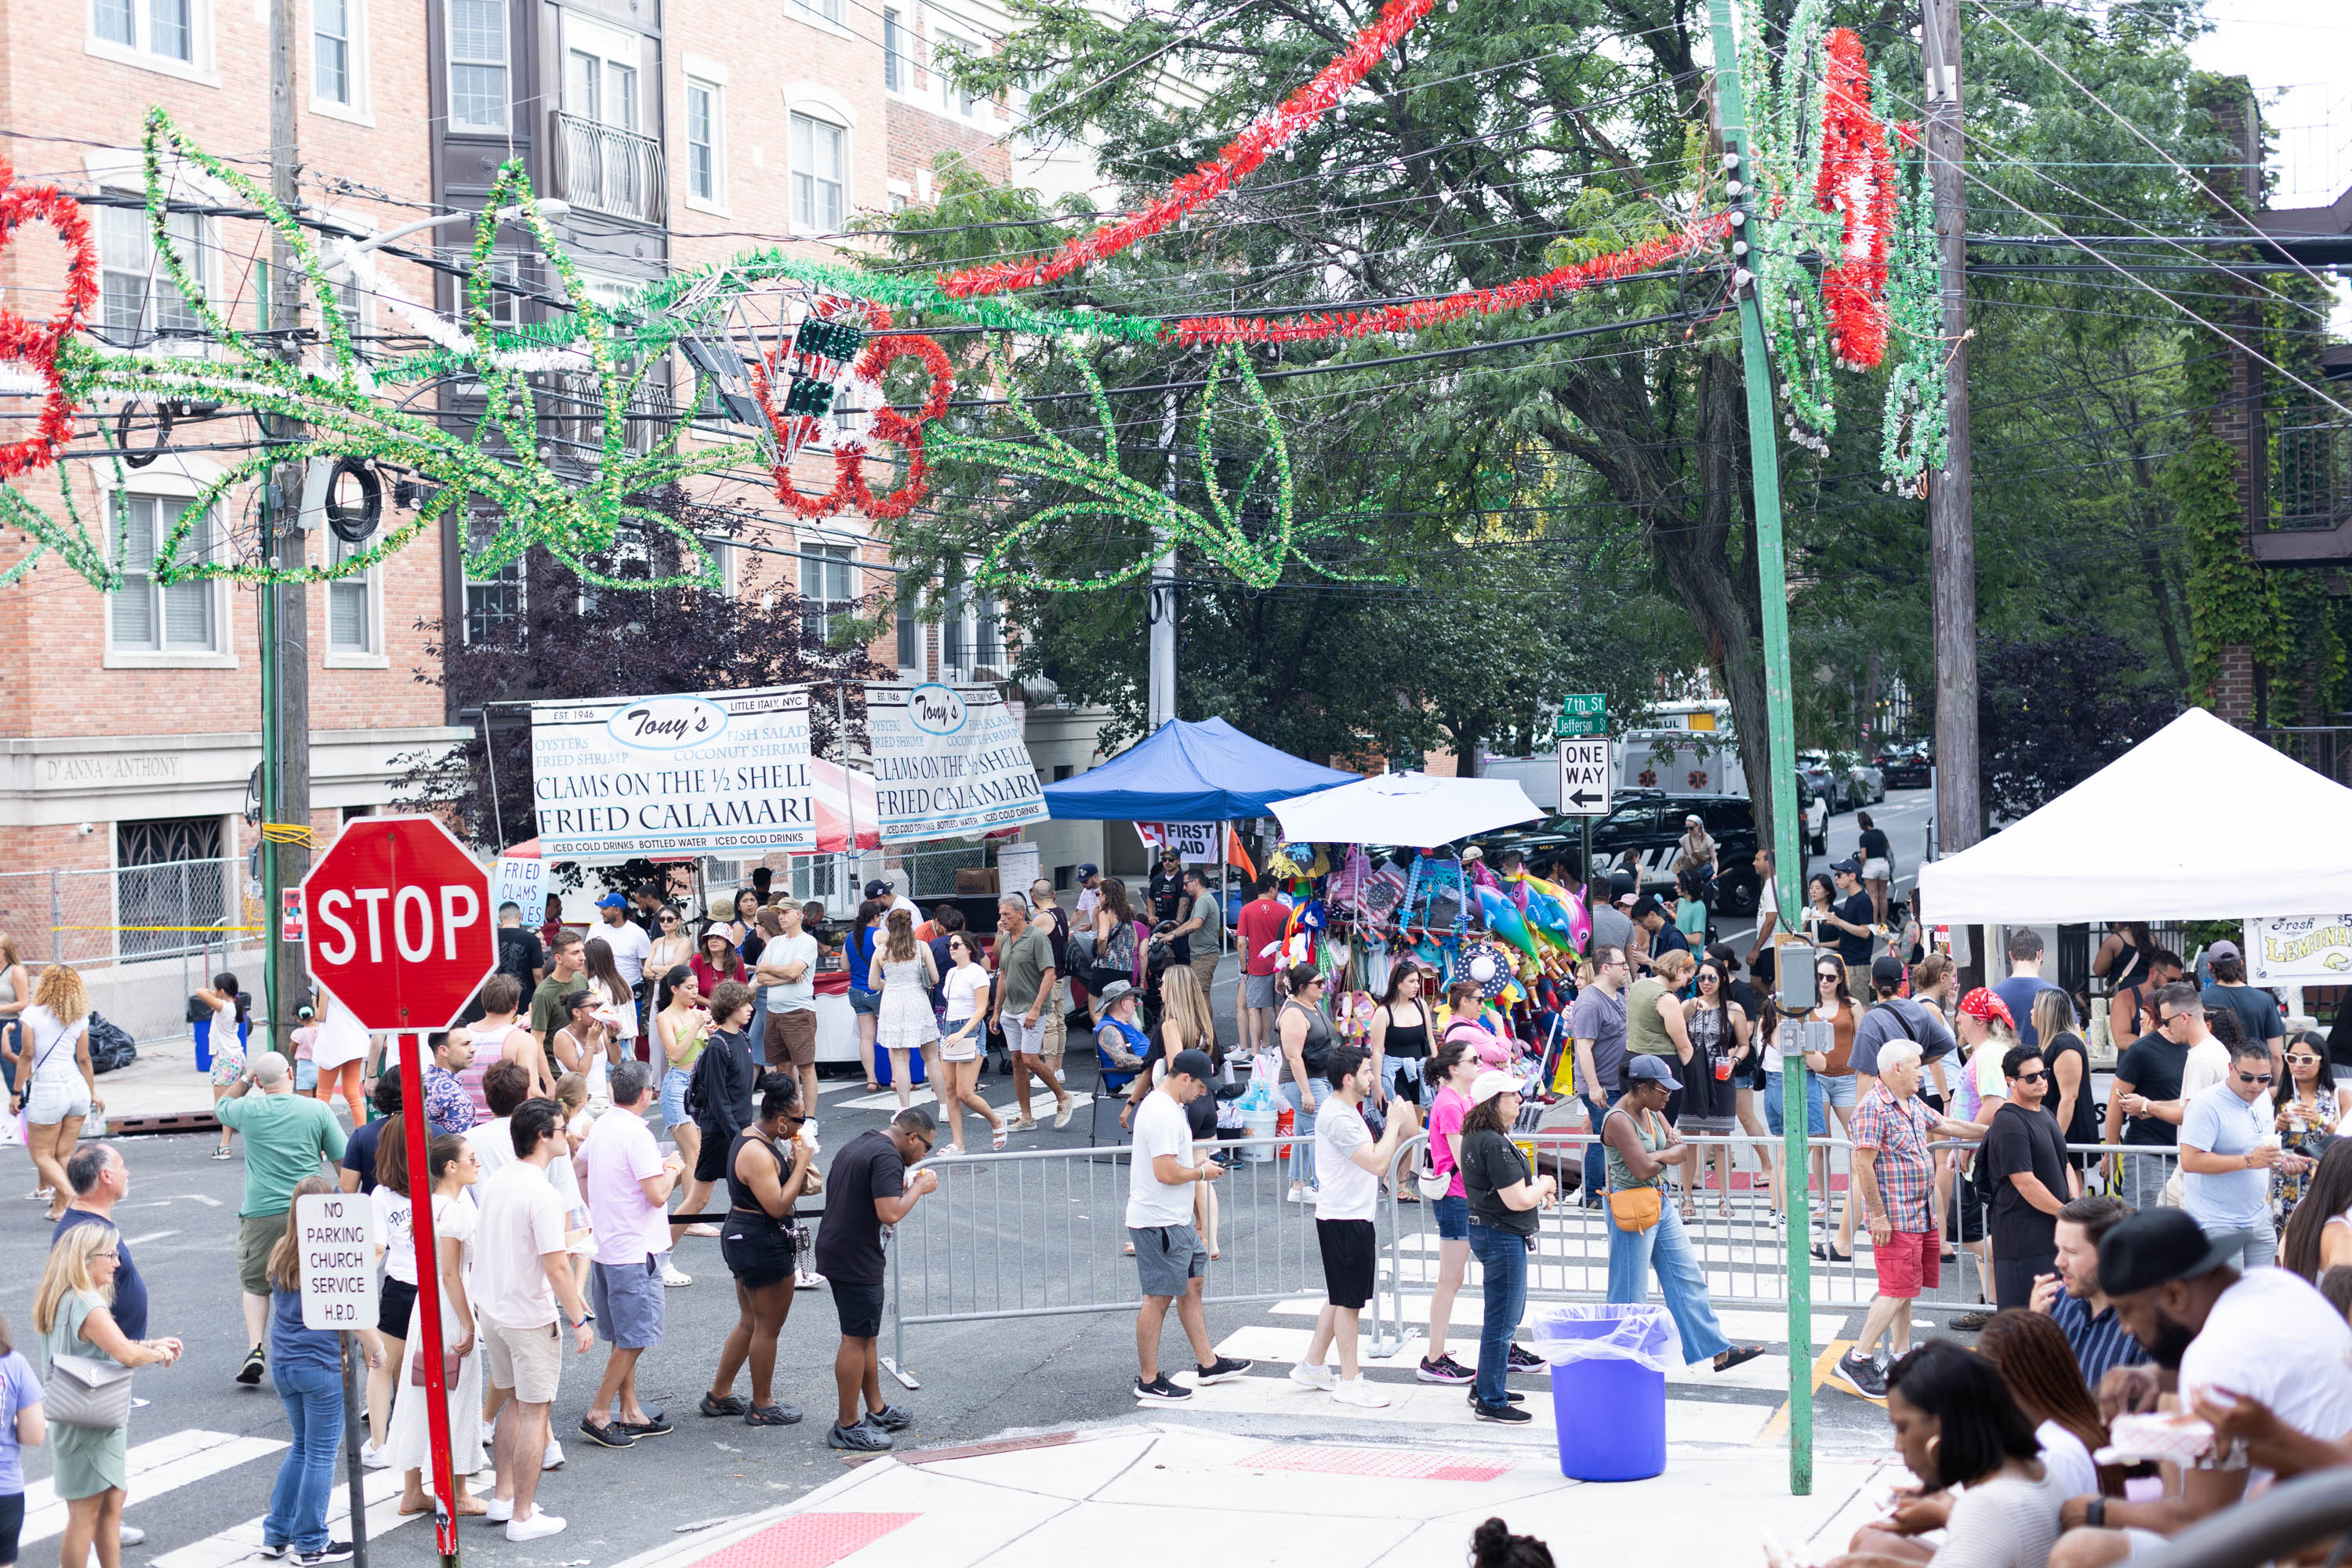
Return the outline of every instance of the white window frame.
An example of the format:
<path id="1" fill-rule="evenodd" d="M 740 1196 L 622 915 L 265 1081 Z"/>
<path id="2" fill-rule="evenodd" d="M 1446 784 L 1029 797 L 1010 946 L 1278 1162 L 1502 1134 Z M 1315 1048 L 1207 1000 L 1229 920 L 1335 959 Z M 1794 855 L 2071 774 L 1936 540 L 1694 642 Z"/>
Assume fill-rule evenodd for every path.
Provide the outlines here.
<path id="1" fill-rule="evenodd" d="M 859 597 L 860 547 L 854 543 L 803 539 L 797 544 L 801 553 L 797 576 L 803 603 L 803 639 L 830 647 L 831 620 L 837 612 L 831 605 L 853 606 Z M 821 600 L 808 591 L 813 578 L 836 565 L 846 566 L 846 593 L 840 596 L 827 595 Z M 812 605 L 821 606 L 812 611 L 805 606 Z"/>
<path id="2" fill-rule="evenodd" d="M 568 7 L 562 11 L 562 108 L 565 112 L 636 135 L 646 135 L 650 107 L 643 36 L 596 22 Z M 572 87 L 572 56 L 594 58 L 599 66 L 599 111 L 592 115 L 568 100 Z M 627 74 L 628 89 L 633 95 L 627 117 L 615 119 L 604 111 L 605 96 L 611 91 L 610 72 L 615 68 Z"/>
<path id="3" fill-rule="evenodd" d="M 944 681 L 971 681 L 981 668 L 992 668 L 1003 673 L 1009 665 L 1003 637 L 1003 607 L 1001 601 L 978 594 L 969 578 L 956 589 L 940 619 L 940 679 Z M 995 626 L 994 664 L 982 664 L 980 631 L 984 622 L 978 611 L 983 599 L 996 611 L 988 623 Z M 950 633 L 961 658 L 950 660 Z"/>
<path id="4" fill-rule="evenodd" d="M 232 599 L 227 580 L 216 579 L 201 584 L 208 593 L 213 637 L 209 648 L 119 647 L 114 641 L 113 595 L 103 595 L 104 651 L 100 667 L 110 669 L 204 668 L 232 669 L 237 668 Z M 113 559 L 121 521 L 115 505 L 118 496 L 158 501 L 184 501 L 194 498 L 205 482 L 218 476 L 217 467 L 199 458 L 165 455 L 117 489 L 101 465 L 99 501 L 109 558 Z M 224 547 L 226 531 L 221 510 L 233 502 L 216 506 L 213 524 L 215 551 Z M 142 590 L 154 595 L 159 618 L 162 607 L 159 591 L 150 583 Z"/>
<path id="5" fill-rule="evenodd" d="M 355 576 L 328 581 L 324 595 L 323 668 L 377 669 L 390 668 L 384 609 L 383 565 L 380 563 Z M 334 614 L 337 596 L 356 595 L 360 599 L 367 630 L 362 645 L 357 648 L 339 647 L 334 639 Z M 329 563 L 337 563 L 373 546 L 374 540 L 353 545 L 345 543 L 329 529 L 321 528 L 320 535 Z"/>
<path id="6" fill-rule="evenodd" d="M 320 76 L 316 64 L 318 43 L 321 36 L 318 23 L 320 0 L 310 0 L 310 31 L 311 53 L 308 66 L 310 87 L 310 106 L 312 112 L 369 127 L 374 126 L 369 67 L 367 0 L 344 0 L 347 34 L 345 43 L 348 100 L 341 101 L 321 96 L 318 89 Z"/>
<path id="7" fill-rule="evenodd" d="M 456 134 L 508 134 L 514 121 L 515 65 L 513 37 L 514 6 L 520 0 L 496 0 L 500 9 L 500 56 L 495 63 L 485 58 L 459 58 L 457 53 L 457 30 L 451 7 L 456 0 L 442 0 L 446 47 L 446 89 L 447 93 L 447 130 Z M 456 73 L 460 67 L 486 67 L 494 63 L 501 72 L 504 85 L 500 97 L 500 119 L 496 124 L 457 121 L 456 110 L 458 97 Z"/>
<path id="8" fill-rule="evenodd" d="M 461 639 L 468 643 L 473 642 L 475 616 L 472 596 L 475 590 L 502 590 L 511 585 L 514 604 L 511 615 L 499 617 L 502 623 L 521 620 L 529 612 L 527 555 L 509 562 L 492 578 L 475 577 L 465 566 L 461 553 L 458 618 Z M 464 520 L 466 531 L 465 549 L 469 552 L 479 539 L 496 531 L 499 520 L 497 514 L 467 512 Z"/>
<path id="9" fill-rule="evenodd" d="M 143 208 L 99 208 L 92 220 L 100 259 L 101 294 L 93 318 L 97 329 L 107 331 L 103 284 L 107 272 L 139 272 L 147 289 L 142 322 L 152 322 L 154 290 L 173 287 L 149 240 L 147 261 L 126 268 L 110 265 L 106 235 L 110 213 L 128 213 L 144 226 Z M 186 250 L 201 293 L 216 312 L 221 307 L 223 262 L 218 220 L 192 215 Z M 142 153 L 126 149 L 102 149 L 83 154 L 85 173 L 93 184 L 110 193 L 144 197 L 145 177 Z M 235 194 L 190 164 L 175 159 L 163 164 L 163 184 L 167 199 L 213 205 L 236 205 Z M 215 356 L 223 352 L 202 337 L 155 337 L 134 345 L 142 351 L 188 357 Z"/>
<path id="10" fill-rule="evenodd" d="M 727 73 L 723 64 L 689 54 L 685 60 L 685 87 L 680 96 L 681 132 L 678 140 L 682 176 L 679 184 L 686 208 L 722 216 L 730 216 L 728 204 Z M 710 109 L 711 194 L 705 197 L 695 193 L 693 186 L 692 97 L 698 90 L 709 94 Z"/>
<path id="11" fill-rule="evenodd" d="M 917 35 L 904 5 L 883 8 L 881 24 L 884 61 L 884 86 L 887 93 L 903 97 L 912 94 L 916 51 L 912 46 Z"/>
<path id="12" fill-rule="evenodd" d="M 152 52 L 152 16 L 149 0 L 129 0 L 134 42 L 129 45 L 100 36 L 98 24 L 100 0 L 81 0 L 85 33 L 84 52 L 89 56 L 215 87 L 221 86 L 215 58 L 215 0 L 188 0 L 189 57 L 185 59 Z"/>
<path id="13" fill-rule="evenodd" d="M 856 36 L 847 24 L 847 0 L 787 0 L 782 9 L 786 18 L 849 39 Z"/>
<path id="14" fill-rule="evenodd" d="M 839 232 L 856 213 L 856 116 L 854 107 L 837 92 L 814 82 L 789 83 L 782 92 L 787 115 L 785 142 L 787 216 L 790 233 L 816 236 Z M 817 222 L 803 222 L 800 219 L 797 180 L 801 173 L 791 121 L 795 117 L 831 126 L 841 133 L 841 223 L 831 229 Z"/>
<path id="15" fill-rule="evenodd" d="M 939 47 L 950 44 L 966 54 L 977 57 L 991 53 L 990 46 L 948 27 L 942 27 L 935 18 L 930 25 L 930 85 L 938 89 L 935 101 L 928 93 L 923 96 L 929 106 L 945 117 L 977 125 L 993 123 L 995 117 L 994 100 L 980 95 L 967 95 L 939 65 Z"/>
<path id="16" fill-rule="evenodd" d="M 898 670 L 903 679 L 919 681 L 928 678 L 929 629 L 920 619 L 921 603 L 901 601 L 895 609 L 896 645 L 894 651 Z M 905 639 L 910 631 L 914 641 L 912 663 L 906 658 Z"/>

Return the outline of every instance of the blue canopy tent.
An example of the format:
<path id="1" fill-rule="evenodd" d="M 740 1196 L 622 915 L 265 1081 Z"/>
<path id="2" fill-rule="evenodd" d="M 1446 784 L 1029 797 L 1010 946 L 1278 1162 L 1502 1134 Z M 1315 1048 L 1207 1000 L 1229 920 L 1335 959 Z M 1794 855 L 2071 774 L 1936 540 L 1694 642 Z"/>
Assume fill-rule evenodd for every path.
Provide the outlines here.
<path id="1" fill-rule="evenodd" d="M 1269 815 L 1270 802 L 1358 781 L 1358 775 L 1316 764 L 1258 742 L 1217 718 L 1196 723 L 1172 720 L 1133 748 L 1076 777 L 1048 785 L 1043 790 L 1051 818 L 1071 820 L 1228 822 Z"/>

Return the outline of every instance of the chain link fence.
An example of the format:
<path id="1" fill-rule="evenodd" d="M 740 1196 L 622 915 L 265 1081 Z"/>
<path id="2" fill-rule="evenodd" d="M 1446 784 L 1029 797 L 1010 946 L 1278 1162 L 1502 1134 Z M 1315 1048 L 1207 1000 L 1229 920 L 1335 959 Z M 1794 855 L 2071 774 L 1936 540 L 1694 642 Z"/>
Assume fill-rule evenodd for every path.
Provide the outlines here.
<path id="1" fill-rule="evenodd" d="M 80 970 L 96 1010 L 142 1043 L 189 1036 L 184 1006 L 189 993 L 223 970 L 236 972 L 253 994 L 260 994 L 262 915 L 258 900 L 247 896 L 246 867 L 239 859 L 214 858 L 82 870 L 0 872 L 0 930 L 10 937 L 22 962 L 36 973 L 52 963 Z"/>

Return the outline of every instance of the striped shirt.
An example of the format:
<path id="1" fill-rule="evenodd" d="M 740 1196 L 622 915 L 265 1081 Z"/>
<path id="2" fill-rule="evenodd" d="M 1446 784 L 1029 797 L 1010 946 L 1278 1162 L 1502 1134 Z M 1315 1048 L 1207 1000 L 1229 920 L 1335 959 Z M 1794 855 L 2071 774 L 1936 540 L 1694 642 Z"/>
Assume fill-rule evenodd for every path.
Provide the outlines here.
<path id="1" fill-rule="evenodd" d="M 2051 1307 L 2050 1315 L 2062 1330 L 2074 1351 L 2087 1385 L 2095 1392 L 2107 1371 L 2115 1367 L 2139 1365 L 2148 1361 L 2147 1352 L 2121 1322 L 2112 1305 L 2094 1316 L 2086 1301 L 2062 1291 Z"/>

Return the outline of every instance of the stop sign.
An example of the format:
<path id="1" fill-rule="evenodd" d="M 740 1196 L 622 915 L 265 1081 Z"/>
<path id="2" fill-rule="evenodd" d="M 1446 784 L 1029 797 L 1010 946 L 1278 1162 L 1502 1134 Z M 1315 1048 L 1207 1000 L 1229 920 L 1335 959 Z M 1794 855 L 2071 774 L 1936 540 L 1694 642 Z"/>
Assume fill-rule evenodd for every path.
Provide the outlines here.
<path id="1" fill-rule="evenodd" d="M 371 1031 L 433 1031 L 451 1026 L 473 994 L 496 969 L 497 945 L 487 874 L 438 819 L 418 816 L 365 817 L 350 822 L 304 879 L 308 966 L 313 977 Z"/>

